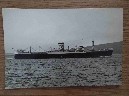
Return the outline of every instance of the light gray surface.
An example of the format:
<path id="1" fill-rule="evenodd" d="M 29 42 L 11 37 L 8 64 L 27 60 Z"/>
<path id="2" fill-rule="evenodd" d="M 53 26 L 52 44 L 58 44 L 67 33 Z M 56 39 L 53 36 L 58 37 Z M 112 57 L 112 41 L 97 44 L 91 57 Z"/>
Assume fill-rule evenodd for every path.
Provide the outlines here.
<path id="1" fill-rule="evenodd" d="M 13 52 L 12 48 L 17 49 L 25 49 L 31 46 L 35 49 L 39 51 L 39 46 L 43 47 L 43 51 L 46 50 L 50 50 L 50 47 L 55 48 L 57 48 L 57 43 L 61 42 L 65 42 L 65 47 L 66 49 L 68 45 L 71 48 L 76 46 L 88 46 L 92 45 L 92 40 L 96 41 L 95 42 L 95 45 L 109 43 L 122 41 L 123 39 L 123 9 L 121 8 L 88 8 L 68 9 L 19 9 L 11 8 L 13 9 L 5 8 L 2 11 L 3 18 L 4 36 L 5 52 L 7 53 L 11 53 Z"/>
<path id="2" fill-rule="evenodd" d="M 42 59 L 36 60 L 32 59 L 26 60 L 19 60 L 11 59 L 8 57 L 6 58 L 5 77 L 5 83 L 6 89 L 19 88 L 26 88 L 53 87 L 57 87 L 76 86 L 96 86 L 115 85 L 121 85 L 121 78 L 122 68 L 121 66 L 122 62 L 122 58 L 121 54 L 115 54 L 111 57 L 101 58 L 83 58 L 77 59 L 77 58 L 57 59 Z"/>

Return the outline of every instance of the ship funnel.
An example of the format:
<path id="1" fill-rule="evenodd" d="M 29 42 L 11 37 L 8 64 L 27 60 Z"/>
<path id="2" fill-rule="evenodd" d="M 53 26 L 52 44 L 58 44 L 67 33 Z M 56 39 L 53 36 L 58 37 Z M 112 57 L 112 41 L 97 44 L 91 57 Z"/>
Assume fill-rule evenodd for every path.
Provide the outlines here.
<path id="1" fill-rule="evenodd" d="M 59 47 L 60 47 L 60 51 L 63 51 L 64 53 L 64 42 L 60 43 L 58 43 Z"/>

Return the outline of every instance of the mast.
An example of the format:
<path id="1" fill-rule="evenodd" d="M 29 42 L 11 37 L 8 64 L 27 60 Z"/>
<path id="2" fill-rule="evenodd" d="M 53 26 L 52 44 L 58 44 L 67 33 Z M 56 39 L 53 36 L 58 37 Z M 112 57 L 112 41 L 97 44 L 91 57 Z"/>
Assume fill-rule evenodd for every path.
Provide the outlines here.
<path id="1" fill-rule="evenodd" d="M 68 52 L 69 50 L 69 45 L 68 47 Z"/>
<path id="2" fill-rule="evenodd" d="M 30 54 L 31 52 L 31 45 L 30 47 Z"/>
<path id="3" fill-rule="evenodd" d="M 94 52 L 94 41 L 92 41 L 92 49 Z"/>

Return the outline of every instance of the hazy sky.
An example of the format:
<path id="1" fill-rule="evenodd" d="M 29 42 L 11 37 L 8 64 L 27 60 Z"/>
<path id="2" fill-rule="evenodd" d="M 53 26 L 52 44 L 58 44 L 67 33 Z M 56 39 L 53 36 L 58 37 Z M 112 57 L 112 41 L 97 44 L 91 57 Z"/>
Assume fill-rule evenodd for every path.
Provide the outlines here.
<path id="1" fill-rule="evenodd" d="M 21 48 L 24 49 L 29 48 L 31 45 L 34 49 L 39 50 L 39 46 L 41 46 L 43 50 L 50 50 L 50 47 L 54 48 L 54 47 L 58 48 L 58 42 L 64 42 L 65 44 L 65 49 L 69 45 L 71 49 L 71 47 L 75 47 L 76 45 L 81 46 L 79 45 L 87 46 L 92 45 L 92 40 L 94 40 L 96 45 L 101 44 L 114 42 L 118 42 L 123 40 L 123 9 L 121 8 L 90 8 L 70 9 L 21 9 L 7 8 L 3 8 L 2 11 L 3 18 L 4 34 L 5 50 L 8 54 L 8 52 L 13 52 L 12 48 L 17 49 Z"/>

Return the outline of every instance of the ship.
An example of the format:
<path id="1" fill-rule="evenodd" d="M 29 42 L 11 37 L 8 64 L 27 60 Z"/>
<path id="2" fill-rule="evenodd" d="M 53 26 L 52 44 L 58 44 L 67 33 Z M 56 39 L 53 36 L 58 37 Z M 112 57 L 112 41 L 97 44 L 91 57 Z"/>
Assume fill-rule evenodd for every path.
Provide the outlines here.
<path id="1" fill-rule="evenodd" d="M 64 49 L 64 42 L 58 43 L 59 47 L 58 50 L 53 49 L 55 50 L 53 50 L 40 52 L 32 52 L 32 50 L 31 46 L 29 51 L 21 50 L 16 50 L 18 51 L 14 54 L 14 58 L 17 59 L 43 59 L 58 58 L 96 58 L 103 57 L 112 56 L 113 50 L 113 48 L 107 48 L 96 50 L 95 51 L 94 45 L 94 41 L 92 41 L 92 48 L 90 49 L 86 49 L 86 47 L 82 46 L 80 46 L 76 48 L 71 48 L 70 50 L 69 45 L 67 49 Z"/>

